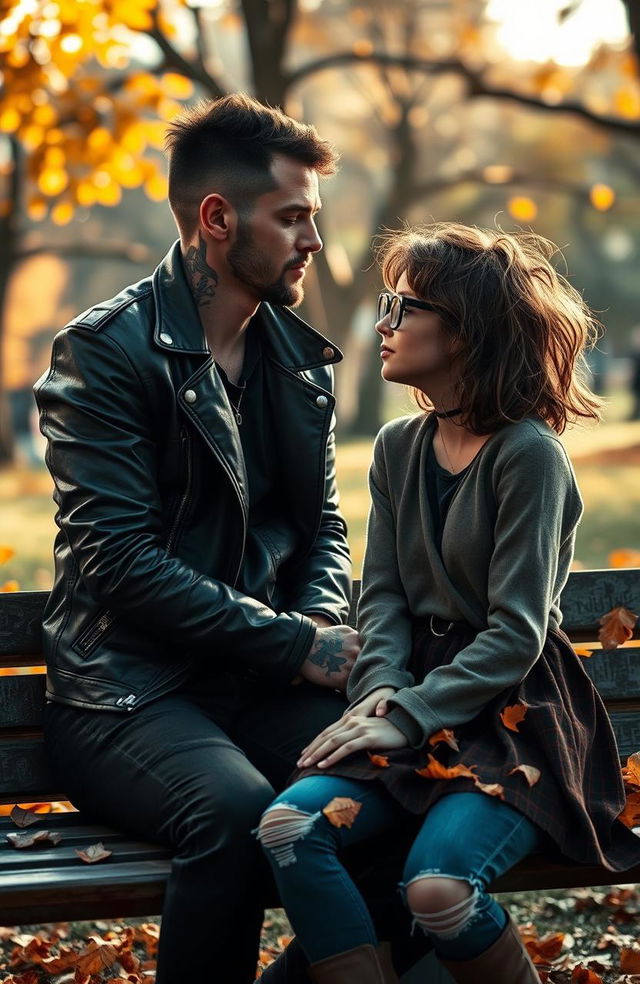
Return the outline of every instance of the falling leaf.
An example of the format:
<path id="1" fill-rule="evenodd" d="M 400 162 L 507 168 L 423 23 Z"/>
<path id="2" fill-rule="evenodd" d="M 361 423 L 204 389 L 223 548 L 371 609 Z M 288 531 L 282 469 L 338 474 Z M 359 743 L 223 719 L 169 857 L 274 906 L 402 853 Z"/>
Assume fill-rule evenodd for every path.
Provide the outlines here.
<path id="1" fill-rule="evenodd" d="M 31 847 L 37 844 L 48 842 L 56 845 L 60 843 L 63 835 L 58 832 L 50 832 L 46 830 L 40 830 L 28 833 L 7 833 L 6 838 L 13 847 L 17 849 L 21 849 Z"/>
<path id="2" fill-rule="evenodd" d="M 39 821 L 42 818 L 37 814 L 31 811 L 15 805 L 11 811 L 10 818 L 17 827 L 26 828 Z"/>
<path id="3" fill-rule="evenodd" d="M 626 947 L 622 946 L 620 952 L 620 969 L 623 974 L 640 974 L 640 947 L 635 946 L 631 947 Z"/>
<path id="4" fill-rule="evenodd" d="M 603 984 L 603 980 L 602 977 L 581 964 L 579 964 L 573 968 L 571 979 L 572 984 Z"/>
<path id="5" fill-rule="evenodd" d="M 80 859 L 89 864 L 99 862 L 111 856 L 113 852 L 104 848 L 103 842 L 98 842 L 84 849 L 75 849 L 75 853 Z"/>
<path id="6" fill-rule="evenodd" d="M 322 812 L 333 826 L 337 827 L 346 826 L 350 829 L 362 807 L 362 804 L 350 798 L 344 797 L 335 797 L 323 808 Z"/>
<path id="7" fill-rule="evenodd" d="M 589 658 L 593 656 L 593 651 L 590 647 L 576 645 L 578 646 L 573 646 L 574 652 L 580 657 L 585 658 Z"/>
<path id="8" fill-rule="evenodd" d="M 432 755 L 428 753 L 428 763 L 424 768 L 415 770 L 417 774 L 426 778 L 439 779 L 452 779 L 460 777 L 477 778 L 472 770 L 478 767 L 476 765 L 469 767 L 461 763 L 451 767 L 445 767 Z"/>
<path id="9" fill-rule="evenodd" d="M 627 797 L 624 809 L 619 815 L 617 819 L 627 827 L 632 828 L 640 825 L 640 790 L 635 790 L 627 793 Z"/>
<path id="10" fill-rule="evenodd" d="M 519 732 L 518 724 L 523 721 L 528 710 L 528 705 L 522 702 L 518 704 L 508 706 L 500 713 L 500 717 L 505 727 L 515 732 Z"/>
<path id="11" fill-rule="evenodd" d="M 493 783 L 487 784 L 483 783 L 476 778 L 475 783 L 476 787 L 486 794 L 492 796 L 504 799 L 504 787 L 498 783 Z"/>
<path id="12" fill-rule="evenodd" d="M 6 546 L 0 546 L 0 564 L 3 564 L 9 560 L 15 555 L 15 551 L 13 548 Z"/>
<path id="13" fill-rule="evenodd" d="M 521 772 L 525 777 L 530 787 L 534 786 L 539 781 L 541 774 L 540 770 L 535 767 L 528 765 L 522 764 L 515 767 L 509 774 L 510 776 L 516 772 Z"/>
<path id="14" fill-rule="evenodd" d="M 383 768 L 389 767 L 388 757 L 386 756 L 376 754 L 368 753 L 369 758 L 372 764 L 378 767 Z"/>
<path id="15" fill-rule="evenodd" d="M 622 769 L 623 781 L 628 785 L 640 787 L 640 752 L 637 752 L 628 757 L 626 765 Z"/>
<path id="16" fill-rule="evenodd" d="M 631 638 L 638 618 L 636 614 L 621 606 L 619 606 L 602 616 L 599 620 L 601 627 L 599 631 L 599 639 L 604 649 L 614 649 Z"/>
<path id="17" fill-rule="evenodd" d="M 455 751 L 459 751 L 459 747 L 454 735 L 454 732 L 450 729 L 442 729 L 429 737 L 429 744 L 433 746 L 441 742 L 444 742 Z"/>

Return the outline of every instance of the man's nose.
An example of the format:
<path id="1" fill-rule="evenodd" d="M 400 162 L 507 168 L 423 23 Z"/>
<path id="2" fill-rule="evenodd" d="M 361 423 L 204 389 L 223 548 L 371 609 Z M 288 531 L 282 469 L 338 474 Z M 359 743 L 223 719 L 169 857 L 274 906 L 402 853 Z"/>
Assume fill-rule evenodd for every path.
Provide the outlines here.
<path id="1" fill-rule="evenodd" d="M 313 253 L 320 251 L 323 247 L 323 243 L 315 223 L 311 220 L 307 228 L 301 238 L 299 244 L 300 249 Z"/>

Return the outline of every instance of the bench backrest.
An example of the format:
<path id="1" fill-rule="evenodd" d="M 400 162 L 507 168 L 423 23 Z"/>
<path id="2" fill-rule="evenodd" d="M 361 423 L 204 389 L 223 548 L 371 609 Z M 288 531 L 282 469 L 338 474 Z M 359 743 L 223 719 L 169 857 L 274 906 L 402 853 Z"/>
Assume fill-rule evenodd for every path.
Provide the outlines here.
<path id="1" fill-rule="evenodd" d="M 41 652 L 41 623 L 47 592 L 0 592 L 0 671 L 14 667 L 38 667 L 37 672 L 26 675 L 0 675 L 0 802 L 42 802 L 65 798 L 64 791 L 55 789 L 46 764 L 42 735 L 42 720 L 44 705 L 44 670 Z M 640 614 L 640 569 L 572 571 L 562 596 L 563 628 L 574 643 L 597 644 L 600 616 L 621 605 Z M 583 663 L 607 705 L 613 724 L 622 760 L 640 748 L 640 648 L 633 645 L 609 651 L 599 650 Z M 359 582 L 354 582 L 354 600 L 349 622 L 355 625 L 355 608 L 359 591 Z M 640 638 L 640 626 L 633 637 Z"/>

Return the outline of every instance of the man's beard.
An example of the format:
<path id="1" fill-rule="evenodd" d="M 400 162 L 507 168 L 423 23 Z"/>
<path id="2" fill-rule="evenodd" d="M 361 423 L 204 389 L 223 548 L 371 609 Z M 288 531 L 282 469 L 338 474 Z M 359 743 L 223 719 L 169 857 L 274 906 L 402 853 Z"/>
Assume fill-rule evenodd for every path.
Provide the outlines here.
<path id="1" fill-rule="evenodd" d="M 256 246 L 246 220 L 240 219 L 236 241 L 230 249 L 227 255 L 229 266 L 237 279 L 256 293 L 260 300 L 279 305 L 294 307 L 301 303 L 305 294 L 301 283 L 287 285 L 284 278 L 287 270 L 302 262 L 305 258 L 299 258 L 284 268 L 278 280 L 272 282 L 273 270 L 268 259 Z"/>

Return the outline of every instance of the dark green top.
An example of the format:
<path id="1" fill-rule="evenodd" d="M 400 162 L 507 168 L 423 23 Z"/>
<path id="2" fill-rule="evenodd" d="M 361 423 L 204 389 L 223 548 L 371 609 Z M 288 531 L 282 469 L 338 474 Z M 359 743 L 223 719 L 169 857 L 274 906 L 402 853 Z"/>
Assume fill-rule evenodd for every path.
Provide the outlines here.
<path id="1" fill-rule="evenodd" d="M 377 439 L 370 474 L 371 501 L 358 623 L 364 645 L 349 679 L 347 692 L 352 705 L 382 685 L 396 688 L 388 715 L 416 748 L 441 727 L 454 727 L 475 717 L 497 693 L 520 682 L 541 653 L 548 630 L 560 624 L 559 598 L 571 566 L 576 527 L 583 508 L 568 455 L 554 430 L 537 418 L 506 426 L 491 436 L 466 470 L 449 506 L 439 550 L 425 482 L 426 464 L 436 422 L 435 415 L 419 414 L 397 419 L 383 427 Z M 433 670 L 424 681 L 414 679 L 406 669 L 411 649 L 412 622 L 433 614 L 449 621 L 467 621 L 478 633 L 450 664 Z"/>

